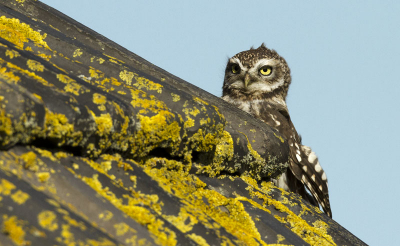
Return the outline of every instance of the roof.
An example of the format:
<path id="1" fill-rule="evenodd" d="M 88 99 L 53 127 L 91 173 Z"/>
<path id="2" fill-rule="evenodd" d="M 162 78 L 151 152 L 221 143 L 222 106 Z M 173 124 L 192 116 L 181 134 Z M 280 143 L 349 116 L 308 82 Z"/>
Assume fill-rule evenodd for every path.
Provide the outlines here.
<path id="1" fill-rule="evenodd" d="M 288 146 L 286 140 L 274 129 L 216 97 L 170 74 L 61 13 L 38 1 L 29 0 L 0 2 L 0 226 L 0 245 L 134 245 L 325 245 L 366 245 L 318 209 L 308 204 L 299 196 L 273 186 L 269 179 L 283 172 L 288 164 Z"/>

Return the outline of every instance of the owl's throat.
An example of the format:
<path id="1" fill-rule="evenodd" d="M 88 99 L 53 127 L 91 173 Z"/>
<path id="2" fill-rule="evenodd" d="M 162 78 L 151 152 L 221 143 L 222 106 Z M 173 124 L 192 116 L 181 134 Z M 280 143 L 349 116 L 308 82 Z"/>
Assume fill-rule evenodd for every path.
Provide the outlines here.
<path id="1" fill-rule="evenodd" d="M 282 101 L 285 101 L 287 92 L 286 94 L 284 88 L 278 88 L 272 91 L 249 90 L 248 88 L 239 88 L 241 89 L 229 87 L 228 88 L 224 87 L 223 90 L 223 97 L 228 96 L 232 99 L 235 100 L 243 101 L 264 100 L 277 99 L 277 98 Z"/>

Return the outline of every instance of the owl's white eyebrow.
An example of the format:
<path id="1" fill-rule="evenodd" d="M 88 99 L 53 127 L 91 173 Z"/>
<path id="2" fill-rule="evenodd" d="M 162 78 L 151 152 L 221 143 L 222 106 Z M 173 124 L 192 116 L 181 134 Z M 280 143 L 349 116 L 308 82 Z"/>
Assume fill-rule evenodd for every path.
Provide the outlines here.
<path id="1" fill-rule="evenodd" d="M 243 69 L 244 71 L 244 68 L 241 62 L 238 58 L 234 57 L 235 58 L 230 58 L 229 61 L 229 63 L 235 63 L 239 65 L 242 71 Z"/>
<path id="2" fill-rule="evenodd" d="M 277 63 L 278 62 L 274 59 L 269 59 L 266 58 L 259 60 L 253 67 L 257 69 L 260 67 L 267 65 L 272 66 L 276 65 Z"/>

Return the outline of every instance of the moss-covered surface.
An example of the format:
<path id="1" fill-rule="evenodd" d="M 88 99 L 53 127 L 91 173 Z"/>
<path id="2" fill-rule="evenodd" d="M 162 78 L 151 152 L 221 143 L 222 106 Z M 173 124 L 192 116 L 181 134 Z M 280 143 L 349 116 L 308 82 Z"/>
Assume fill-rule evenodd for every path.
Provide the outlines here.
<path id="1" fill-rule="evenodd" d="M 359 240 L 321 213 L 319 209 L 306 204 L 297 196 L 275 188 L 268 180 L 286 169 L 288 154 L 287 143 L 277 132 L 241 112 L 225 107 L 224 103 L 165 72 L 65 16 L 36 1 L 19 1 L 0 3 L 0 228 L 0 241 L 16 245 L 265 245 L 313 244 L 318 245 L 363 244 Z"/>

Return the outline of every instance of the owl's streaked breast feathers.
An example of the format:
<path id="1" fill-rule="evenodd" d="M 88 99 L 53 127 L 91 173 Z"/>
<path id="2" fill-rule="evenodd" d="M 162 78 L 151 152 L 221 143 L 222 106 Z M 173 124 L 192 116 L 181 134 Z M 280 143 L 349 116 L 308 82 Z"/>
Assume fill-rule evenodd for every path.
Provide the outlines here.
<path id="1" fill-rule="evenodd" d="M 290 150 L 290 164 L 287 172 L 281 175 L 280 179 L 274 181 L 277 186 L 299 194 L 306 200 L 315 206 L 321 205 L 327 215 L 332 217 L 328 192 L 328 184 L 326 175 L 321 166 L 315 153 L 307 146 L 301 145 L 301 139 L 293 125 L 289 115 L 286 103 L 286 98 L 291 80 L 290 70 L 285 60 L 276 51 L 268 49 L 262 44 L 259 48 L 241 52 L 229 59 L 225 73 L 222 98 L 265 122 L 267 124 L 276 129 L 285 137 L 289 144 Z M 307 193 L 305 187 L 311 192 L 312 196 Z"/>

